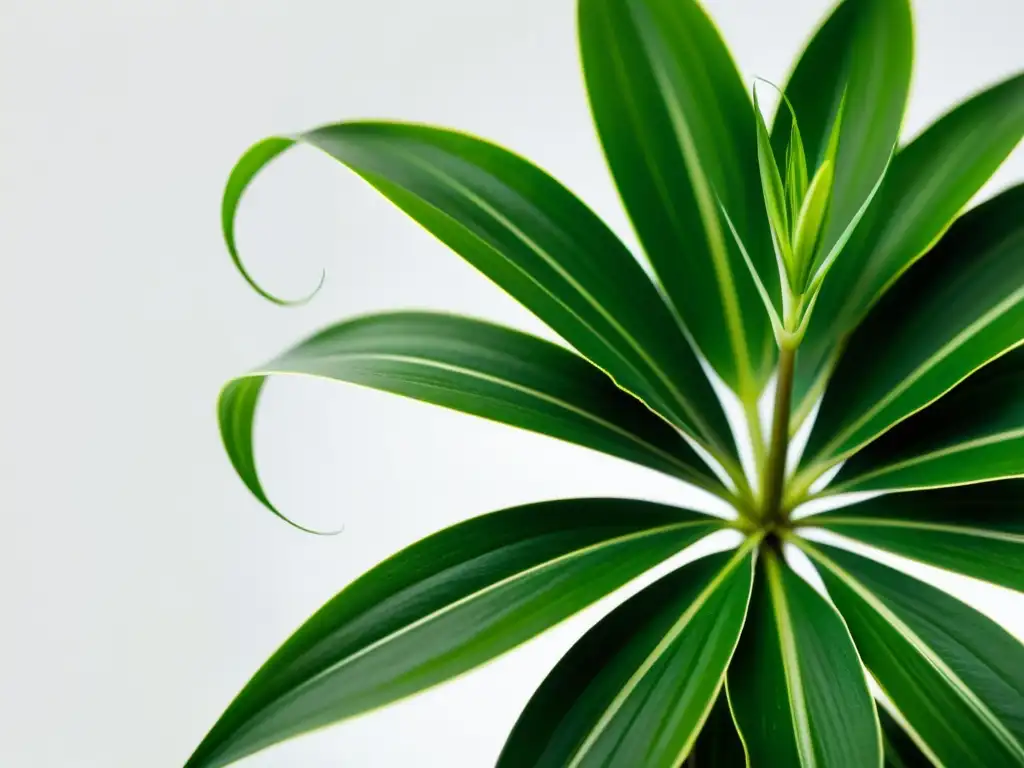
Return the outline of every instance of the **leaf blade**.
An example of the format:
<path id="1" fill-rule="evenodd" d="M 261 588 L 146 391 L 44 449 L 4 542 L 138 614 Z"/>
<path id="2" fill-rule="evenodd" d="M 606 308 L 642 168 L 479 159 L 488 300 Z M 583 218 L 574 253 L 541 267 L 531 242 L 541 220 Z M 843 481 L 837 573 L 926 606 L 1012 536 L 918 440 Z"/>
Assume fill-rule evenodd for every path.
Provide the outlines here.
<path id="1" fill-rule="evenodd" d="M 252 434 L 256 405 L 266 378 L 277 375 L 298 374 L 351 383 L 402 395 L 590 447 L 662 471 L 709 489 L 722 487 L 693 450 L 671 426 L 619 388 L 601 371 L 566 349 L 534 337 L 496 325 L 457 316 L 420 312 L 398 312 L 357 318 L 326 328 L 252 373 L 230 382 L 220 397 L 219 409 L 222 437 L 237 472 L 256 497 L 274 513 L 280 515 L 264 491 L 256 469 Z"/>
<path id="2" fill-rule="evenodd" d="M 507 509 L 464 522 L 418 542 L 360 577 L 309 619 L 261 669 L 230 706 L 189 760 L 188 767 L 223 765 L 291 737 L 383 705 L 453 677 L 509 649 L 576 612 L 717 527 L 717 522 L 697 513 L 651 503 L 618 499 L 570 499 Z"/>
<path id="3" fill-rule="evenodd" d="M 590 631 L 553 670 L 520 717 L 499 759 L 499 768 L 588 768 L 599 765 L 638 765 L 675 768 L 691 748 L 716 699 L 743 620 L 750 589 L 753 556 L 748 545 L 734 553 L 723 553 L 696 560 L 656 582 L 616 609 Z"/>

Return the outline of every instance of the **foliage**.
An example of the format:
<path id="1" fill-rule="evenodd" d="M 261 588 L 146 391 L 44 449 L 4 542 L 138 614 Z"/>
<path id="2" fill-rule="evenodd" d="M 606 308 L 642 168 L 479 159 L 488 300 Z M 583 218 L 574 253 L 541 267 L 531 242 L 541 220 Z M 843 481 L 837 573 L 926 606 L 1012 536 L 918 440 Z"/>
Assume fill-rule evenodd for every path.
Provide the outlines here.
<path id="1" fill-rule="evenodd" d="M 469 318 L 409 311 L 360 317 L 330 327 L 225 387 L 218 412 L 227 453 L 248 489 L 278 515 L 259 482 L 253 452 L 253 418 L 264 383 L 274 375 L 300 373 L 388 391 L 552 436 L 652 468 L 720 496 L 735 508 L 735 519 L 629 499 L 566 499 L 507 509 L 461 523 L 413 545 L 363 575 L 310 618 L 253 677 L 196 750 L 188 766 L 222 766 L 282 740 L 386 704 L 471 669 L 541 632 L 715 530 L 741 531 L 737 549 L 691 561 L 637 593 L 592 628 L 551 672 L 517 722 L 498 761 L 499 768 L 706 765 L 795 766 L 1024 765 L 1024 647 L 977 611 L 921 581 L 804 534 L 824 529 L 894 553 L 1018 590 L 1024 589 L 1024 351 L 1024 270 L 1024 185 L 959 214 L 1024 135 L 1024 75 L 997 84 L 965 101 L 911 142 L 899 143 L 911 74 L 913 40 L 910 0 L 843 0 L 814 35 L 789 78 L 770 128 L 759 109 L 766 85 L 750 93 L 712 21 L 694 0 L 579 0 L 579 33 L 587 89 L 601 143 L 655 279 L 584 204 L 543 170 L 493 144 L 453 131 L 400 123 L 348 122 L 260 142 L 242 157 L 229 179 L 221 212 L 229 251 L 242 274 L 263 296 L 287 304 L 255 283 L 240 260 L 234 237 L 235 213 L 244 190 L 266 164 L 298 142 L 313 146 L 347 166 L 550 326 L 567 347 Z M 849 491 L 882 491 L 888 494 L 818 515 L 793 515 L 808 500 Z M 746 416 L 746 433 L 734 436 L 704 365 L 736 394 Z M 806 552 L 825 585 L 827 597 L 804 581 L 786 561 L 789 546 Z M 773 396 L 771 427 L 763 431 L 757 404 Z M 801 456 L 789 444 L 802 426 L 810 432 Z M 744 468 L 738 445 L 752 447 L 753 467 Z"/>

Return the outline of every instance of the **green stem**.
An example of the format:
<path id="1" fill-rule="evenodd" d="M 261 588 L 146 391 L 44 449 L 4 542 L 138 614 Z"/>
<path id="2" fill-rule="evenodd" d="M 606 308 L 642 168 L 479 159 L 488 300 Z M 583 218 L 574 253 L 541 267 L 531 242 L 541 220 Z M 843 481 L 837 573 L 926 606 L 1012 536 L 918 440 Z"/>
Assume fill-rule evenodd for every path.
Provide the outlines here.
<path id="1" fill-rule="evenodd" d="M 782 522 L 784 514 L 781 502 L 783 493 L 789 442 L 789 427 L 796 353 L 796 346 L 789 340 L 784 340 L 780 348 L 772 428 L 763 480 L 763 517 L 766 521 Z"/>

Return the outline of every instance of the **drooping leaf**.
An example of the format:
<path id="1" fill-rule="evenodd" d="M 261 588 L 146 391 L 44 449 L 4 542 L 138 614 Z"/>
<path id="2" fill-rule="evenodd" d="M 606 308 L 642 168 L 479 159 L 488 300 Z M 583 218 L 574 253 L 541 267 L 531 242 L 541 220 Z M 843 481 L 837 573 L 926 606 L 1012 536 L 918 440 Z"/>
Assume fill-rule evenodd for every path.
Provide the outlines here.
<path id="1" fill-rule="evenodd" d="M 1024 75 L 1019 75 L 986 90 L 953 109 L 895 156 L 883 186 L 843 255 L 836 263 L 824 284 L 801 349 L 795 395 L 801 411 L 806 411 L 814 398 L 814 387 L 828 368 L 842 336 L 851 331 L 894 280 L 933 245 L 1024 136 Z"/>
<path id="2" fill-rule="evenodd" d="M 803 542 L 799 545 L 812 557 L 837 608 L 846 620 L 861 656 L 888 698 L 902 714 L 913 737 L 945 766 L 1018 766 L 1024 763 L 1024 647 L 999 625 L 946 593 L 876 562 L 833 547 Z"/>
<path id="3" fill-rule="evenodd" d="M 779 277 L 769 233 L 758 172 L 756 135 L 751 102 L 729 53 L 712 22 L 694 0 L 581 0 L 579 7 L 580 40 L 586 84 L 597 128 L 615 180 L 643 246 L 675 309 L 716 371 L 733 389 L 750 398 L 769 377 L 775 353 L 771 329 L 741 257 L 721 222 L 716 197 L 730 214 L 762 280 L 779 307 Z"/>
<path id="4" fill-rule="evenodd" d="M 685 768 L 712 768 L 730 766 L 741 768 L 748 765 L 745 750 L 730 709 L 726 692 L 723 688 L 702 728 L 696 744 L 690 753 Z"/>
<path id="5" fill-rule="evenodd" d="M 574 499 L 541 503 L 499 511 L 460 524 L 418 542 L 360 577 L 317 612 L 277 651 L 235 699 L 189 760 L 187 767 L 221 766 L 291 737 L 383 705 L 449 679 L 508 650 L 566 618 L 720 526 L 714 518 L 681 509 L 645 502 L 615 499 Z"/>
<path id="6" fill-rule="evenodd" d="M 863 768 L 880 765 L 881 753 L 878 723 L 862 666 L 846 627 L 834 608 L 791 570 L 772 551 L 766 551 L 759 560 L 747 621 L 728 674 L 729 698 L 752 768 L 796 767 Z"/>
<path id="7" fill-rule="evenodd" d="M 912 738 L 884 707 L 879 704 L 877 707 L 882 731 L 884 756 L 883 765 L 887 768 L 934 768 L 935 764 Z"/>
<path id="8" fill-rule="evenodd" d="M 981 484 L 883 496 L 807 518 L 801 522 L 809 526 L 820 526 L 846 536 L 897 554 L 1024 592 L 1024 480 L 1015 479 Z"/>
<path id="9" fill-rule="evenodd" d="M 981 369 L 933 404 L 901 423 L 852 457 L 839 472 L 830 491 L 918 489 L 988 481 L 1024 475 L 1024 346 L 1020 346 Z M 1013 334 L 1022 336 L 1022 328 L 1006 329 L 1007 339 Z M 1024 313 L 1017 311 L 1018 323 L 1024 318 Z M 1024 256 L 1024 249 L 1019 249 L 1018 257 Z M 1024 289 L 1018 289 L 1024 298 Z"/>
<path id="10" fill-rule="evenodd" d="M 739 550 L 699 559 L 668 575 L 636 595 L 603 619 L 561 660 L 531 700 L 510 735 L 498 763 L 499 768 L 570 768 L 613 767 L 676 768 L 693 746 L 721 688 L 726 669 L 742 627 L 751 588 L 753 554 L 750 542 Z"/>
<path id="11" fill-rule="evenodd" d="M 1024 184 L 1002 194 L 963 217 L 928 256 L 916 264 L 879 303 L 854 334 L 830 382 L 806 449 L 804 463 L 817 470 L 848 456 L 908 416 L 932 402 L 973 371 L 1020 342 L 1024 312 L 1024 221 L 1019 213 L 1024 207 Z"/>
<path id="12" fill-rule="evenodd" d="M 252 433 L 256 406 L 266 378 L 276 374 L 299 374 L 352 383 L 409 397 L 569 441 L 656 469 L 720 493 L 721 487 L 708 468 L 676 430 L 611 381 L 604 373 L 568 350 L 532 336 L 480 321 L 449 315 L 420 312 L 403 312 L 360 317 L 327 328 L 255 371 L 228 384 L 221 396 L 219 407 L 222 437 L 232 462 L 246 485 L 268 508 L 277 513 L 262 488 L 255 464 Z"/>
<path id="13" fill-rule="evenodd" d="M 550 326 L 557 333 L 626 388 L 710 448 L 732 455 L 736 451 L 721 408 L 682 330 L 658 292 L 626 248 L 590 210 L 558 182 L 528 162 L 492 144 L 459 133 L 422 126 L 395 123 L 363 122 L 323 126 L 292 139 L 273 138 L 257 144 L 240 160 L 229 181 L 224 200 L 225 237 L 238 264 L 232 222 L 243 191 L 265 164 L 296 142 L 308 143 L 346 165 Z"/>

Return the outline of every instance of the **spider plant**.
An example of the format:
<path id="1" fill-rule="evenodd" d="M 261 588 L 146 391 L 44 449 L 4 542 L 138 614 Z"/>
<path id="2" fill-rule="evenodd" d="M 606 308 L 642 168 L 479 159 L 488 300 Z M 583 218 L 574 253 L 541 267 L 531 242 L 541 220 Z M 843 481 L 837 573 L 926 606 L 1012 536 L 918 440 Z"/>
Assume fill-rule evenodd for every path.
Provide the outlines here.
<path id="1" fill-rule="evenodd" d="M 345 122 L 259 142 L 240 159 L 228 181 L 221 212 L 228 249 L 242 275 L 267 299 L 286 304 L 252 279 L 235 248 L 234 221 L 241 194 L 265 165 L 297 143 L 311 145 L 344 164 L 550 326 L 565 346 L 466 317 L 418 312 L 384 313 L 343 320 L 226 385 L 218 408 L 224 444 L 241 479 L 266 507 L 280 515 L 262 488 L 253 457 L 253 416 L 265 382 L 274 375 L 299 373 L 388 391 L 565 440 L 657 470 L 726 500 L 735 510 L 734 520 L 636 499 L 582 498 L 547 501 L 485 514 L 429 536 L 370 570 L 321 608 L 257 672 L 195 751 L 188 766 L 222 766 L 280 741 L 376 708 L 456 676 L 522 643 L 716 530 L 739 530 L 736 549 L 695 559 L 644 588 L 598 622 L 554 668 L 524 710 L 498 759 L 499 768 L 715 765 L 822 767 L 1024 765 L 1024 647 L 988 617 L 930 585 L 813 535 L 823 531 L 1016 590 L 1024 590 L 1024 478 L 1024 408 L 1024 185 L 961 213 L 1024 135 L 1024 75 L 977 92 L 910 142 L 899 137 L 911 78 L 913 39 L 910 0 L 844 0 L 815 32 L 785 84 L 770 128 L 758 105 L 771 86 L 744 82 L 712 21 L 694 0 L 579 0 L 579 35 L 587 92 L 607 161 L 649 263 L 648 271 L 578 197 L 531 163 L 491 143 L 453 131 L 401 123 Z M 882 492 L 822 514 L 801 514 L 809 500 L 860 491 Z M 793 571 L 786 557 L 805 552 L 826 589 L 815 588 Z M 727 389 L 746 417 L 743 430 L 732 428 L 719 397 Z M 757 414 L 760 401 L 773 406 L 764 424 Z"/>

